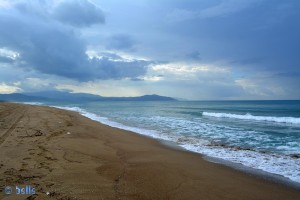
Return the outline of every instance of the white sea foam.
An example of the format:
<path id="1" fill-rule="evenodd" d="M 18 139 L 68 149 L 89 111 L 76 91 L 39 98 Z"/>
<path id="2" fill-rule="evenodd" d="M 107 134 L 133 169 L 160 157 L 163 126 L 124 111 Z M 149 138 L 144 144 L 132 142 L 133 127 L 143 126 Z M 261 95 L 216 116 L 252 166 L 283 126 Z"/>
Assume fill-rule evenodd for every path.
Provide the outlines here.
<path id="1" fill-rule="evenodd" d="M 34 105 L 45 105 L 43 103 L 39 102 L 19 102 L 23 104 Z"/>
<path id="2" fill-rule="evenodd" d="M 97 121 L 104 124 L 112 127 L 121 129 L 125 130 L 130 131 L 144 135 L 159 139 L 170 140 L 172 140 L 172 137 L 168 137 L 167 135 L 163 135 L 163 134 L 157 131 L 153 130 L 147 130 L 129 126 L 124 125 L 120 123 L 112 121 L 105 117 L 102 117 L 93 113 L 88 112 L 85 110 L 78 107 L 68 107 L 52 106 L 54 107 L 62 109 L 74 111 L 78 112 L 82 115 L 95 121 Z"/>
<path id="3" fill-rule="evenodd" d="M 223 113 L 204 112 L 203 111 L 203 116 L 215 117 L 220 118 L 229 118 L 245 120 L 246 120 L 265 121 L 281 123 L 300 124 L 300 118 L 292 117 L 284 117 L 266 116 L 255 116 L 248 113 L 248 114 L 243 115 L 239 114 Z"/>
<path id="4" fill-rule="evenodd" d="M 281 175 L 294 181 L 300 183 L 300 158 L 294 158 L 290 156 L 271 153 L 262 153 L 257 151 L 251 150 L 247 150 L 232 148 L 226 148 L 217 145 L 213 145 L 207 140 L 202 139 L 191 136 L 184 136 L 180 135 L 163 133 L 158 131 L 153 130 L 149 130 L 133 127 L 127 126 L 117 122 L 112 121 L 105 117 L 102 117 L 93 113 L 88 112 L 85 110 L 78 107 L 63 107 L 53 106 L 59 108 L 78 112 L 83 115 L 91 119 L 113 127 L 122 129 L 149 136 L 154 138 L 166 140 L 171 141 L 176 143 L 180 146 L 188 150 L 199 153 L 205 154 L 205 155 L 230 161 L 235 163 L 239 163 L 245 166 L 271 173 Z M 181 120 L 175 122 L 174 119 L 158 117 L 160 121 L 161 120 L 167 120 L 167 122 L 176 128 L 177 125 L 181 126 L 185 123 L 189 123 Z M 210 132 L 209 128 L 212 128 L 205 124 L 204 125 L 204 130 Z M 212 132 L 219 132 L 213 128 Z M 190 127 L 191 124 L 185 124 Z M 285 146 L 280 148 L 286 148 Z M 298 145 L 295 143 L 296 147 Z"/>
<path id="5" fill-rule="evenodd" d="M 271 173 L 281 175 L 293 181 L 300 183 L 300 158 L 293 158 L 289 156 L 269 153 L 263 153 L 251 150 L 243 150 L 239 149 L 239 150 L 232 148 L 221 148 L 217 146 L 204 146 L 192 144 L 182 144 L 181 146 L 191 151 L 197 152 L 212 157 L 219 158 L 230 161 L 234 163 L 238 163 L 251 168 L 258 169 Z"/>

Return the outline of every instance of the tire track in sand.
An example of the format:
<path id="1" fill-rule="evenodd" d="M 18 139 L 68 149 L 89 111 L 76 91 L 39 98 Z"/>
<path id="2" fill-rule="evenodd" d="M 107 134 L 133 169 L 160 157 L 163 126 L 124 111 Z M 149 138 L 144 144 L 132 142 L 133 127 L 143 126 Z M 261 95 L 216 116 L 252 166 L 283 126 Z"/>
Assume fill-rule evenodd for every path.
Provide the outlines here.
<path id="1" fill-rule="evenodd" d="M 25 111 L 23 111 L 23 112 L 17 119 L 9 129 L 3 134 L 2 135 L 0 138 L 0 145 L 4 142 L 13 130 L 15 129 L 19 122 L 24 116 L 25 115 Z"/>

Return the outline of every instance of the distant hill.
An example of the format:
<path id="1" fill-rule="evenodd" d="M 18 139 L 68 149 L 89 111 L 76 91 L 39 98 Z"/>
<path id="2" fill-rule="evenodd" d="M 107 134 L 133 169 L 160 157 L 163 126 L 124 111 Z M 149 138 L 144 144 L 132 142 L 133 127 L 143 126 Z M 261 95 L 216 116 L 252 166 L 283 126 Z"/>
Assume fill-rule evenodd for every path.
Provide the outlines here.
<path id="1" fill-rule="evenodd" d="M 176 99 L 169 97 L 162 96 L 156 95 L 143 95 L 145 96 L 131 97 L 102 97 L 101 101 L 176 101 Z"/>
<path id="2" fill-rule="evenodd" d="M 24 93 L 24 94 L 28 96 L 35 97 L 41 97 L 46 99 L 49 101 L 69 101 L 74 102 L 74 101 L 78 102 L 85 101 L 98 101 L 102 99 L 102 97 L 98 95 L 94 95 L 85 93 L 72 93 L 60 91 L 40 91 L 42 92 Z"/>
<path id="3" fill-rule="evenodd" d="M 37 97 L 29 96 L 19 93 L 14 93 L 12 94 L 0 94 L 0 101 L 8 101 L 21 102 L 25 102 L 30 101 L 28 102 L 37 101 L 45 101 L 48 99 L 41 97 Z"/>
<path id="4" fill-rule="evenodd" d="M 27 102 L 71 102 L 75 103 L 84 102 L 107 101 L 176 101 L 176 99 L 169 97 L 162 96 L 156 95 L 147 95 L 135 97 L 103 97 L 98 95 L 94 95 L 85 93 L 73 93 L 58 91 L 42 91 L 44 92 L 24 93 L 2 94 L 0 94 L 0 100 L 4 101 Z"/>

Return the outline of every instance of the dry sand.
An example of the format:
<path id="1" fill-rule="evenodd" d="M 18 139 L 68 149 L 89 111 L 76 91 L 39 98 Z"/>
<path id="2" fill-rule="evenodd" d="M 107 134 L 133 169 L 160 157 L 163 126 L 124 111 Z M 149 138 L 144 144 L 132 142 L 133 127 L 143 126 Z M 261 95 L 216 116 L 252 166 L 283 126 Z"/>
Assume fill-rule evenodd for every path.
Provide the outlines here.
<path id="1" fill-rule="evenodd" d="M 0 103 L 0 199 L 85 199 L 89 200 L 98 199 L 183 199 L 191 200 L 196 199 L 208 200 L 213 199 L 235 199 L 242 200 L 251 199 L 256 200 L 260 199 L 265 200 L 269 199 L 276 200 L 300 199 L 300 191 L 281 185 L 217 164 L 205 161 L 199 154 L 173 149 L 163 145 L 155 140 L 126 131 L 110 127 L 88 119 L 76 113 L 53 108 L 6 103 Z M 29 185 L 37 190 L 37 195 L 5 195 L 3 191 L 6 186 L 17 186 Z"/>

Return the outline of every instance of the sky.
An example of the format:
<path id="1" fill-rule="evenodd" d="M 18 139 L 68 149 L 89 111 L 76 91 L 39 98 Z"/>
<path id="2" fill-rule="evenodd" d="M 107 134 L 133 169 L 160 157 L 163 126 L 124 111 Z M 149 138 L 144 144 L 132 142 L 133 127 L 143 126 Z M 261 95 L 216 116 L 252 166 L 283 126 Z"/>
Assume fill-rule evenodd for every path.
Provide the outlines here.
<path id="1" fill-rule="evenodd" d="M 133 0 L 0 0 L 0 93 L 31 92 L 53 90 L 90 93 L 105 96 L 138 96 L 148 94 L 155 94 L 191 100 L 251 100 L 300 99 L 300 1 L 294 0 Z"/>

